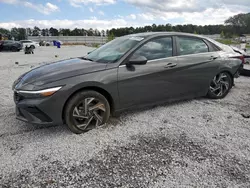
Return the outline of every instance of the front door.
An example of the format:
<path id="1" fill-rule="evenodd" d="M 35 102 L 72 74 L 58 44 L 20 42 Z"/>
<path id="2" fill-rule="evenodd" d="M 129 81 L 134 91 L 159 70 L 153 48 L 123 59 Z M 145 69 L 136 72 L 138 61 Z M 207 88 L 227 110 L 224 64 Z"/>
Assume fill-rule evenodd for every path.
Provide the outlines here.
<path id="1" fill-rule="evenodd" d="M 166 100 L 176 93 L 173 89 L 175 82 L 175 74 L 177 66 L 177 58 L 173 56 L 173 39 L 169 36 L 157 38 L 151 40 L 147 42 L 134 52 L 133 57 L 140 56 L 145 56 L 148 60 L 147 64 L 143 65 L 133 65 L 130 67 L 123 65 L 119 66 L 118 71 L 118 86 L 120 101 L 121 108 L 126 108 L 139 105 L 159 102 L 160 101 Z"/>

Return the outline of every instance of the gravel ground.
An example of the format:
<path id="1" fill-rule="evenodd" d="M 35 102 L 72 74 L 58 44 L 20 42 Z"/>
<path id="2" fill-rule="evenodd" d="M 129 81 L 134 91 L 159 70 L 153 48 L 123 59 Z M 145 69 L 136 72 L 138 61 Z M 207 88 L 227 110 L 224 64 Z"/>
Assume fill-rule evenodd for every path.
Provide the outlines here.
<path id="1" fill-rule="evenodd" d="M 250 187 L 250 118 L 250 79 L 246 77 L 241 77 L 235 81 L 236 85 L 225 99 L 219 100 L 209 100 L 204 98 L 174 103 L 146 109 L 123 113 L 119 118 L 111 118 L 110 122 L 105 127 L 79 135 L 72 134 L 65 126 L 41 126 L 25 124 L 15 119 L 12 97 L 11 84 L 20 74 L 41 63 L 66 58 L 84 55 L 92 49 L 85 47 L 75 46 L 58 49 L 50 47 L 41 47 L 35 51 L 35 55 L 25 55 L 21 52 L 13 53 L 0 53 L 0 94 L 0 119 L 0 187 L 91 187 L 95 188 L 102 187 L 240 187 Z M 16 61 L 20 65 L 15 65 Z"/>

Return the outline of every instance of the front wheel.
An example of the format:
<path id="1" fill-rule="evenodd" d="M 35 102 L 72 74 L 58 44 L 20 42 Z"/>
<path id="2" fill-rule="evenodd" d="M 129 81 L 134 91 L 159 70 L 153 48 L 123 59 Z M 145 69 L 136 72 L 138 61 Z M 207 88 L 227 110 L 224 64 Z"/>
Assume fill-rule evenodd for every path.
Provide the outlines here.
<path id="1" fill-rule="evenodd" d="M 72 132 L 79 134 L 90 130 L 99 127 L 107 122 L 109 118 L 110 114 L 110 107 L 109 103 L 105 97 L 101 94 L 95 91 L 81 91 L 83 92 L 79 92 L 72 97 L 67 104 L 65 109 L 64 118 L 66 123 Z"/>
<path id="2" fill-rule="evenodd" d="M 229 92 L 232 87 L 233 81 L 229 73 L 225 72 L 220 72 L 222 73 L 217 74 L 213 79 L 210 84 L 209 90 L 207 95 L 209 98 L 216 99 L 220 99 L 225 97 Z"/>
<path id="3" fill-rule="evenodd" d="M 16 52 L 17 50 L 17 48 L 16 47 L 12 47 L 9 49 L 13 52 Z"/>

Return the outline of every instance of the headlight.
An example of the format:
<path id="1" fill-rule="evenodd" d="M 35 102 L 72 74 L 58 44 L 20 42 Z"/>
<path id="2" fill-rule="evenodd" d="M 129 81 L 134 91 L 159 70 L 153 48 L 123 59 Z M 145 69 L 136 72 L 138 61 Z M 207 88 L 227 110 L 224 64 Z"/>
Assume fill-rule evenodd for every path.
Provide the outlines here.
<path id="1" fill-rule="evenodd" d="M 19 78 L 15 80 L 12 86 L 12 90 L 14 90 L 16 85 L 20 82 L 25 75 L 27 73 L 23 74 L 22 75 L 18 77 Z"/>
<path id="2" fill-rule="evenodd" d="M 53 94 L 62 88 L 62 86 L 60 86 L 58 87 L 51 88 L 35 91 L 30 91 L 20 90 L 15 92 L 22 94 L 21 95 L 27 96 L 26 97 L 28 98 L 37 97 L 41 96 L 39 97 L 45 97 L 53 95 Z"/>

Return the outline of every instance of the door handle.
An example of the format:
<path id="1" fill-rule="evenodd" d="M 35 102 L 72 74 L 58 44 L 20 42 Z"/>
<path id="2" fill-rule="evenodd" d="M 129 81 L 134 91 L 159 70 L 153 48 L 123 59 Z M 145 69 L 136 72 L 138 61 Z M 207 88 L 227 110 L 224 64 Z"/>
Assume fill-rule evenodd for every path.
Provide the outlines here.
<path id="1" fill-rule="evenodd" d="M 217 56 L 212 56 L 211 55 L 210 60 L 214 60 L 218 58 Z"/>
<path id="2" fill-rule="evenodd" d="M 165 66 L 163 67 L 166 68 L 172 68 L 178 65 L 176 64 L 178 63 L 169 63 Z"/>

